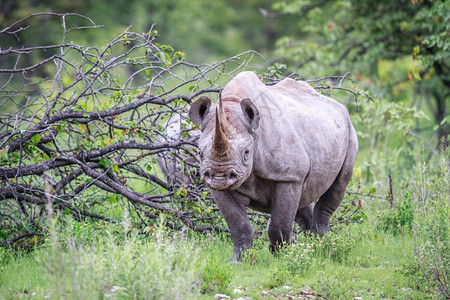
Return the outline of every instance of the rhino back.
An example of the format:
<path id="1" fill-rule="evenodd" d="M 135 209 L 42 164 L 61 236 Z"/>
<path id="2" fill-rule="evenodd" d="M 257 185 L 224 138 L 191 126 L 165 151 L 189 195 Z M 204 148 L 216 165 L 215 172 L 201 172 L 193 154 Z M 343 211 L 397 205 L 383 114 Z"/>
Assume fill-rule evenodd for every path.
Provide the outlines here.
<path id="1" fill-rule="evenodd" d="M 319 93 L 308 84 L 302 81 L 297 81 L 290 79 L 285 79 L 278 84 L 269 88 L 275 91 L 297 101 L 300 105 L 295 107 L 300 110 L 298 114 L 291 115 L 291 120 L 297 124 L 297 130 L 301 131 L 303 139 L 307 148 L 307 153 L 310 164 L 310 169 L 304 182 L 301 202 L 305 205 L 315 200 L 329 188 L 341 170 L 344 161 L 349 151 L 353 151 L 355 157 L 358 150 L 358 144 L 356 134 L 349 117 L 346 107 L 338 102 Z M 299 116 L 296 119 L 294 115 Z M 299 109 L 302 105 L 303 109 Z"/>
<path id="2" fill-rule="evenodd" d="M 223 90 L 224 99 L 229 98 L 239 99 L 250 98 L 259 110 L 260 116 L 260 126 L 255 132 L 255 160 L 253 169 L 256 176 L 278 182 L 304 182 L 304 194 L 306 198 L 316 198 L 326 191 L 336 178 L 341 168 L 347 152 L 350 135 L 353 129 L 346 108 L 338 102 L 320 94 L 305 82 L 286 79 L 273 86 L 266 86 L 252 72 L 243 72 L 234 78 Z"/>

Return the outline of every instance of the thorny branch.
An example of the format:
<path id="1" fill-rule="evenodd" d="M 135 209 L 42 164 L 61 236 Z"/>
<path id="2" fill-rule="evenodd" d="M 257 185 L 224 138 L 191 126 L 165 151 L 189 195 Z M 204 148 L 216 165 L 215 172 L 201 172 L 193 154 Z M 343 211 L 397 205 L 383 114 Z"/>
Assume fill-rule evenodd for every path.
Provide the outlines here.
<path id="1" fill-rule="evenodd" d="M 80 220 L 88 218 L 112 221 L 108 210 L 117 208 L 125 210 L 131 202 L 137 213 L 142 213 L 152 219 L 162 212 L 170 215 L 173 228 L 187 227 L 199 231 L 224 230 L 221 225 L 214 225 L 218 218 L 217 212 L 203 212 L 213 205 L 211 197 L 206 196 L 205 187 L 198 181 L 197 168 L 196 127 L 186 118 L 187 104 L 203 93 L 219 93 L 223 84 L 244 68 L 254 58 L 265 61 L 257 52 L 249 51 L 216 63 L 195 65 L 184 61 L 184 54 L 166 45 L 156 43 L 157 36 L 152 27 L 147 33 L 140 34 L 129 28 L 101 49 L 70 43 L 70 31 L 98 27 L 91 19 L 77 14 L 40 13 L 28 16 L 1 30 L 0 36 L 13 35 L 19 46 L 0 49 L 0 206 L 2 215 L 0 228 L 20 227 L 26 223 L 34 224 L 37 231 L 47 216 L 46 206 L 52 205 L 52 211 L 71 215 Z M 58 18 L 61 22 L 61 44 L 24 46 L 20 44 L 21 34 L 30 29 L 30 20 L 38 18 Z M 8 240 L 1 245 L 10 245 L 16 241 Z"/>

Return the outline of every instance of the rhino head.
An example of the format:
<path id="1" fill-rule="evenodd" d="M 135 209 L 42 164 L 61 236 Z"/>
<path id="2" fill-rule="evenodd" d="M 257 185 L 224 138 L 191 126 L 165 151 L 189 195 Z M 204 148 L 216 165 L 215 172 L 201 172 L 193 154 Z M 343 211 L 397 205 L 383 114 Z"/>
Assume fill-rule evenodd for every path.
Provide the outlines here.
<path id="1" fill-rule="evenodd" d="M 250 175 L 252 170 L 255 145 L 253 133 L 259 124 L 259 111 L 250 99 L 237 100 L 234 98 L 228 101 L 219 95 L 219 100 L 214 109 L 211 108 L 211 100 L 205 96 L 200 97 L 197 101 L 192 104 L 189 113 L 190 120 L 200 126 L 201 134 L 199 139 L 200 159 L 200 174 L 205 183 L 211 188 L 217 190 L 233 190 L 239 187 Z"/>

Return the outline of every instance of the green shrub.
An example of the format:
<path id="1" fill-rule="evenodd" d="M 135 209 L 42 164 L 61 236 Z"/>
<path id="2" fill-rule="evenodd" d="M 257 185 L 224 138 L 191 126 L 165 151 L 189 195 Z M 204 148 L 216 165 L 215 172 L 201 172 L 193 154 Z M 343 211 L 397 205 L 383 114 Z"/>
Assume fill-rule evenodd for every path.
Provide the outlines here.
<path id="1" fill-rule="evenodd" d="M 312 244 L 306 240 L 302 242 L 300 241 L 293 243 L 288 246 L 283 248 L 280 254 L 280 258 L 283 262 L 284 267 L 290 274 L 294 275 L 304 275 L 309 269 L 314 260 L 314 249 Z"/>
<path id="2" fill-rule="evenodd" d="M 319 259 L 331 259 L 332 261 L 341 262 L 345 261 L 348 257 L 350 253 L 355 247 L 362 237 L 358 229 L 355 233 L 351 226 L 341 226 L 339 227 L 335 227 L 333 231 L 321 237 L 322 238 L 314 237 L 314 238 L 312 243 L 315 255 Z"/>
<path id="3" fill-rule="evenodd" d="M 427 280 L 431 287 L 442 295 L 443 298 L 450 298 L 450 211 L 449 196 L 450 188 L 449 165 L 449 158 L 450 150 L 446 153 L 442 153 L 442 158 L 440 166 L 440 171 L 436 174 L 432 174 L 429 166 L 419 163 L 417 173 L 417 179 L 413 181 L 417 197 L 418 215 L 413 227 L 414 232 L 415 252 L 416 259 L 423 277 Z"/>
<path id="4" fill-rule="evenodd" d="M 269 288 L 272 288 L 277 287 L 283 285 L 292 279 L 292 274 L 282 265 L 278 265 L 268 271 L 267 277 L 267 281 L 265 285 Z"/>
<path id="5" fill-rule="evenodd" d="M 208 293 L 216 291 L 219 292 L 223 292 L 228 286 L 230 282 L 234 275 L 234 272 L 232 266 L 224 261 L 220 258 L 216 257 L 213 257 L 206 260 L 201 268 L 200 278 L 201 280 L 201 293 Z"/>
<path id="6" fill-rule="evenodd" d="M 0 269 L 1 271 L 1 267 L 7 264 L 11 261 L 12 255 L 11 251 L 10 250 L 6 248 L 0 247 Z"/>
<path id="7" fill-rule="evenodd" d="M 386 232 L 390 232 L 394 234 L 398 234 L 402 233 L 411 232 L 414 220 L 414 205 L 412 199 L 412 191 L 407 191 L 403 199 L 401 199 L 396 209 L 391 209 L 383 212 L 378 215 L 379 221 L 378 227 L 379 227 Z"/>
<path id="8" fill-rule="evenodd" d="M 314 251 L 312 243 L 306 239 L 304 239 L 285 246 L 276 254 L 276 258 L 277 262 L 275 267 L 271 269 L 268 275 L 268 285 L 270 288 L 280 286 L 298 276 L 304 276 L 310 268 L 315 259 L 314 256 Z"/>

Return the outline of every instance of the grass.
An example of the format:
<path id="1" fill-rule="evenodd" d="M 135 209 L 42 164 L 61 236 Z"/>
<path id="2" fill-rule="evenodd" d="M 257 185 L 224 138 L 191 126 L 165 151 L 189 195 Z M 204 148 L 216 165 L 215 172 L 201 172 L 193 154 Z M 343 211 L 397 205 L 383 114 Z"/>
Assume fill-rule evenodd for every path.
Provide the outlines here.
<path id="1" fill-rule="evenodd" d="M 359 297 L 366 299 L 446 299 L 449 288 L 446 278 L 450 277 L 449 249 L 450 227 L 449 185 L 448 159 L 445 155 L 439 172 L 431 172 L 429 166 L 420 166 L 411 180 L 412 184 L 397 195 L 395 207 L 389 208 L 387 201 L 373 199 L 364 204 L 367 218 L 361 223 L 341 224 L 333 228 L 332 232 L 321 238 L 298 235 L 296 242 L 274 255 L 269 252 L 266 233 L 255 240 L 253 249 L 248 252 L 240 264 L 226 262 L 232 253 L 232 243 L 227 234 L 201 235 L 191 231 L 172 232 L 160 225 L 144 234 L 137 234 L 125 217 L 124 222 L 114 225 L 103 223 L 90 224 L 80 223 L 63 216 L 50 221 L 48 227 L 50 234 L 45 242 L 31 251 L 26 252 L 0 248 L 0 299 L 213 299 L 216 294 L 226 294 L 232 298 L 269 299 L 305 296 L 321 299 L 352 299 Z"/>
<path id="2" fill-rule="evenodd" d="M 295 244 L 276 255 L 269 253 L 264 238 L 256 239 L 251 258 L 240 264 L 226 263 L 232 252 L 231 241 L 221 236 L 211 236 L 207 237 L 194 235 L 186 237 L 159 229 L 144 238 L 136 235 L 128 236 L 113 235 L 107 230 L 92 242 L 87 242 L 67 236 L 65 240 L 51 240 L 43 247 L 30 252 L 17 254 L 1 249 L 0 286 L 0 299 L 42 299 L 46 298 L 97 299 L 106 297 L 114 299 L 211 299 L 218 293 L 229 295 L 233 298 L 247 296 L 258 300 L 264 294 L 268 297 L 309 292 L 319 298 L 334 299 L 350 299 L 354 297 L 374 298 L 409 299 L 430 298 L 428 291 L 421 289 L 410 270 L 413 251 L 412 234 L 396 235 L 380 231 L 375 225 L 369 229 L 363 224 L 343 227 L 339 232 L 330 233 L 327 243 L 334 241 L 337 251 L 344 254 L 338 259 L 323 249 L 329 247 L 322 241 L 312 241 L 300 236 Z M 302 259 L 291 252 L 303 253 Z M 349 250 L 348 239 L 354 240 Z M 304 251 L 304 249 L 315 249 L 315 251 Z"/>

